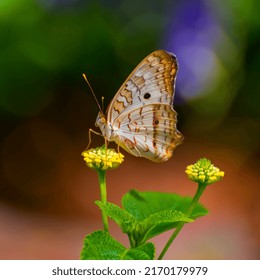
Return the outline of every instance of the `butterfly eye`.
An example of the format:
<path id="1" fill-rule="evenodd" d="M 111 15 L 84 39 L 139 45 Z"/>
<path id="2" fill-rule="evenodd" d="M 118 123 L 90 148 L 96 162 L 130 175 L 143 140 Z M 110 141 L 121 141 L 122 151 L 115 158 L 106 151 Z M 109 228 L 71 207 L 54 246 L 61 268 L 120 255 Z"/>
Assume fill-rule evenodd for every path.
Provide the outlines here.
<path id="1" fill-rule="evenodd" d="M 149 99 L 151 96 L 151 94 L 149 93 L 145 93 L 144 96 L 145 99 Z"/>

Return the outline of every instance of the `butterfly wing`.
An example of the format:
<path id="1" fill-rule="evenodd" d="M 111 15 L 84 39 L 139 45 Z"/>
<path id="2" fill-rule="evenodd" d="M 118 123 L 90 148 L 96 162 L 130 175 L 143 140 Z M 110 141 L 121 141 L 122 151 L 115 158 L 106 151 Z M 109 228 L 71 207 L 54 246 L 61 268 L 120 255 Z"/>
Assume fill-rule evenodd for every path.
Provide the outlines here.
<path id="1" fill-rule="evenodd" d="M 174 55 L 162 50 L 157 50 L 152 53 L 142 60 L 129 76 L 118 91 L 108 107 L 107 114 L 107 120 L 108 124 L 112 123 L 122 114 L 126 114 L 133 110 L 149 104 L 154 104 L 158 103 L 163 104 L 172 104 L 173 100 L 175 79 L 178 67 L 176 58 Z"/>
<path id="2" fill-rule="evenodd" d="M 182 135 L 176 130 L 177 114 L 172 107 L 174 92 L 175 80 L 178 66 L 177 61 L 175 56 L 162 50 L 157 50 L 149 55 L 136 67 L 116 94 L 108 107 L 106 122 L 98 125 L 101 129 L 104 136 L 108 141 L 114 141 L 132 155 L 144 157 L 156 162 L 160 162 L 168 160 L 172 155 L 174 148 L 182 142 Z"/>
<path id="3" fill-rule="evenodd" d="M 149 104 L 136 109 L 126 114 L 124 114 L 117 118 L 115 125 L 120 128 L 118 131 L 118 136 L 115 141 L 119 145 L 132 155 L 146 158 L 155 162 L 162 162 L 167 160 L 171 157 L 174 150 L 177 145 L 181 144 L 183 136 L 176 128 L 177 114 L 169 104 Z"/>

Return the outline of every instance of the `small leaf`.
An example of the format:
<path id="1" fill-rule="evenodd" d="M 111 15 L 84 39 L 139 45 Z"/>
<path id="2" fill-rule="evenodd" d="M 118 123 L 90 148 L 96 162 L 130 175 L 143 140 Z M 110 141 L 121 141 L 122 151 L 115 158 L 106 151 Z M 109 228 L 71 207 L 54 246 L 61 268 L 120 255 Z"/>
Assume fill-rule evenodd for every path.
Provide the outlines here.
<path id="1" fill-rule="evenodd" d="M 176 210 L 165 210 L 154 214 L 152 214 L 147 218 L 139 222 L 137 225 L 136 231 L 137 231 L 139 236 L 143 236 L 142 239 L 142 243 L 149 239 L 166 231 L 175 228 L 178 224 L 180 222 L 192 222 L 193 220 L 189 218 L 184 214 L 183 213 Z"/>
<path id="2" fill-rule="evenodd" d="M 153 260 L 155 255 L 155 248 L 153 243 L 149 242 L 137 247 L 129 249 L 124 257 L 125 260 Z"/>
<path id="3" fill-rule="evenodd" d="M 155 250 L 153 243 L 147 243 L 135 248 L 127 249 L 120 243 L 113 238 L 108 232 L 102 231 L 96 231 L 91 234 L 87 235 L 84 241 L 84 245 L 81 254 L 81 260 L 151 260 L 154 258 Z"/>
<path id="4" fill-rule="evenodd" d="M 122 255 L 126 254 L 126 250 L 124 246 L 110 236 L 108 232 L 102 231 L 96 231 L 86 236 L 84 241 L 84 245 L 81 254 L 80 258 L 83 260 L 120 260 Z"/>
<path id="5" fill-rule="evenodd" d="M 127 211 L 134 217 L 138 220 L 143 220 L 148 217 L 152 214 L 162 211 L 167 210 L 177 210 L 183 213 L 185 213 L 192 200 L 192 197 L 184 197 L 177 194 L 156 192 L 140 192 L 136 190 L 132 190 L 125 194 L 122 199 L 122 204 L 125 210 Z M 202 216 L 206 215 L 208 211 L 199 203 L 194 209 L 192 214 L 189 218 L 195 219 Z"/>
<path id="6" fill-rule="evenodd" d="M 135 218 L 129 213 L 125 210 L 114 204 L 108 202 L 104 203 L 100 201 L 96 201 L 96 203 L 102 211 L 104 211 L 106 215 L 110 217 L 112 219 L 119 225 L 122 230 L 122 231 L 126 233 L 131 232 L 134 227 L 135 223 Z"/>

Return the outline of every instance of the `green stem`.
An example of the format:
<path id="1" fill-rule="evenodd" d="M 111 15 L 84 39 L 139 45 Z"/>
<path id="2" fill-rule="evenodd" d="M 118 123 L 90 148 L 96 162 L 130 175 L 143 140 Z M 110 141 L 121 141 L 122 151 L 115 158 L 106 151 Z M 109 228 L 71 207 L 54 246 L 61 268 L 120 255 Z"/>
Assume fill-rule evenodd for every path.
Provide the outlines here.
<path id="1" fill-rule="evenodd" d="M 199 200 L 207 185 L 199 183 L 198 186 L 197 191 L 192 201 L 187 210 L 186 215 L 189 217 L 192 213 Z M 175 239 L 185 224 L 185 222 L 179 222 L 179 223 L 172 235 L 169 239 L 162 251 L 158 258 L 158 260 L 162 260 L 165 254 L 169 248 L 172 243 Z"/>
<path id="2" fill-rule="evenodd" d="M 187 210 L 186 215 L 189 216 L 191 215 L 200 198 L 202 194 L 205 190 L 207 186 L 207 184 L 198 183 L 198 186 L 197 191 L 188 209 Z"/>
<path id="3" fill-rule="evenodd" d="M 107 201 L 106 181 L 106 171 L 102 170 L 98 170 L 97 173 L 98 173 L 98 177 L 100 188 L 100 190 L 101 202 L 106 203 Z M 104 228 L 104 230 L 108 232 L 108 220 L 107 216 L 103 210 L 102 211 L 102 217 Z"/>
<path id="4" fill-rule="evenodd" d="M 131 248 L 134 248 L 135 246 L 135 241 L 132 234 L 128 234 L 128 236 L 130 243 Z"/>

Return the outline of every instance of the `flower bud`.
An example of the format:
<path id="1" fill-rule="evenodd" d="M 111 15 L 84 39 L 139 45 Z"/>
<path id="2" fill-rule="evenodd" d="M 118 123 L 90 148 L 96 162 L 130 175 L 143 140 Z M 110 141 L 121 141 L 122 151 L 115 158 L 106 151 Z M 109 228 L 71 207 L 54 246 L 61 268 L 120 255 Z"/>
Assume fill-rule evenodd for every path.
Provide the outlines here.
<path id="1" fill-rule="evenodd" d="M 87 165 L 89 167 L 96 170 L 105 170 L 114 169 L 118 167 L 123 161 L 124 159 L 124 155 L 120 153 L 118 153 L 113 149 L 107 148 L 103 145 L 102 147 L 93 148 L 88 150 L 83 151 L 82 154 Z"/>
<path id="2" fill-rule="evenodd" d="M 202 183 L 208 185 L 216 182 L 220 180 L 224 177 L 224 172 L 219 169 L 212 164 L 211 161 L 205 158 L 203 158 L 198 160 L 195 164 L 187 166 L 185 173 L 186 173 L 189 179 L 195 182 Z"/>

